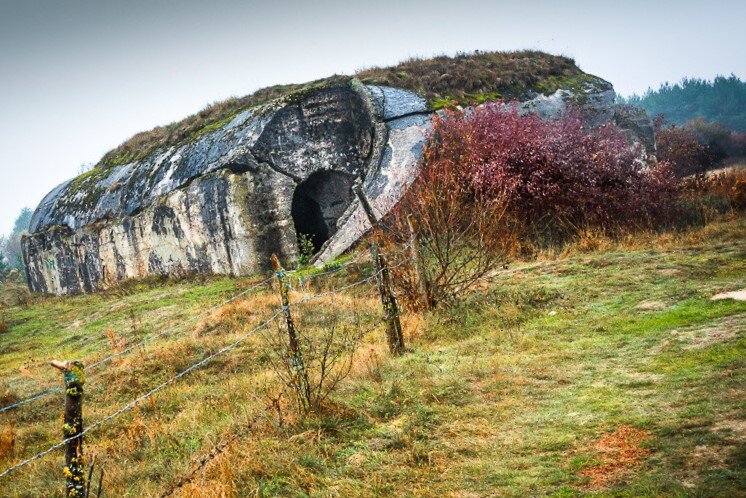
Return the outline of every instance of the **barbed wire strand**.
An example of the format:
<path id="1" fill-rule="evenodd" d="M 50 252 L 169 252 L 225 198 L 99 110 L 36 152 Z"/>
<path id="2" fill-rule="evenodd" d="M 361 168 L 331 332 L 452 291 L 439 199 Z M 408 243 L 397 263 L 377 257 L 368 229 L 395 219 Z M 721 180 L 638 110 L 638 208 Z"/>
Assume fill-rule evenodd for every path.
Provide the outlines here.
<path id="1" fill-rule="evenodd" d="M 252 286 L 224 301 L 195 315 L 169 327 L 158 333 L 135 343 L 122 350 L 112 354 L 95 362 L 85 366 L 83 370 L 88 371 L 102 364 L 124 355 L 159 338 L 167 335 L 179 327 L 186 325 L 228 304 L 273 280 L 276 275 L 271 275 L 262 281 Z M 65 390 L 61 387 L 55 387 L 23 399 L 0 408 L 0 413 L 6 412 L 45 397 L 59 393 Z M 316 274 L 309 276 L 312 278 L 319 276 L 340 272 L 355 263 L 365 255 L 368 251 L 366 250 L 357 255 L 354 259 L 338 267 L 320 274 Z"/>
<path id="2" fill-rule="evenodd" d="M 240 428 L 237 432 L 226 438 L 213 448 L 206 454 L 184 475 L 166 489 L 159 497 L 164 498 L 173 495 L 176 490 L 181 488 L 194 480 L 198 473 L 216 458 L 222 454 L 231 443 L 242 437 L 246 433 L 251 431 L 258 422 L 260 418 L 270 411 L 271 406 L 265 406 L 249 420 L 248 425 Z M 376 320 L 371 326 L 355 335 L 355 340 L 358 341 L 374 330 L 387 320 L 385 316 Z"/>
<path id="3" fill-rule="evenodd" d="M 211 354 L 172 377 L 115 411 L 86 428 L 79 434 L 63 440 L 40 452 L 0 472 L 0 478 L 53 452 L 61 448 L 69 442 L 77 438 L 82 437 L 104 424 L 138 405 L 143 401 L 210 361 L 214 358 L 237 347 L 241 343 L 255 333 L 268 325 L 284 312 L 285 307 L 281 307 L 273 316 L 261 324 L 255 327 L 235 341 Z M 379 270 L 373 275 L 347 285 L 333 291 L 317 294 L 304 300 L 293 303 L 289 306 L 302 304 L 322 297 L 328 294 L 342 291 L 372 280 L 383 270 Z"/>
<path id="4" fill-rule="evenodd" d="M 230 303 L 269 282 L 276 277 L 270 276 L 262 281 L 244 290 L 228 299 L 201 312 L 195 315 L 166 328 L 160 332 L 139 341 L 118 352 L 112 354 L 95 362 L 85 366 L 83 370 L 88 371 L 100 365 L 132 351 L 170 333 L 179 327 L 190 323 L 205 315 Z M 31 396 L 0 408 L 0 413 L 2 413 L 45 397 L 63 391 L 62 387 L 56 387 Z"/>
<path id="5" fill-rule="evenodd" d="M 268 325 L 282 313 L 278 310 L 273 316 L 247 333 L 228 345 L 207 356 L 198 362 L 193 364 L 178 374 L 172 377 L 126 404 L 110 414 L 98 420 L 88 427 L 83 430 L 80 434 L 67 438 L 36 454 L 0 472 L 0 478 L 61 448 L 72 440 L 85 436 L 107 422 L 130 410 L 145 400 L 187 375 L 194 370 L 204 365 L 216 357 L 226 352 L 236 348 L 239 344 L 247 339 L 260 329 Z"/>

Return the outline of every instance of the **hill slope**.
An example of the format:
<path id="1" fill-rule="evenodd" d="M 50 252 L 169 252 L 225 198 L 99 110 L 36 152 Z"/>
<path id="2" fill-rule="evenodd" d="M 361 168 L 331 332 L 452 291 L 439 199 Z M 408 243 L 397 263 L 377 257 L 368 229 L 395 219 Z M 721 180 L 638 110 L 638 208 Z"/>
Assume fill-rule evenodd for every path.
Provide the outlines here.
<path id="1" fill-rule="evenodd" d="M 323 413 L 300 422 L 287 412 L 264 411 L 273 390 L 273 375 L 259 337 L 199 369 L 87 436 L 86 447 L 104 468 L 107 496 L 151 496 L 173 489 L 177 496 L 225 495 L 342 496 L 480 496 L 573 495 L 596 491 L 615 496 L 734 495 L 744 486 L 743 456 L 744 428 L 743 401 L 746 303 L 709 300 L 716 292 L 746 288 L 746 227 L 742 218 L 675 236 L 652 237 L 632 245 L 610 245 L 601 251 L 545 260 L 508 270 L 456 308 L 426 316 L 406 314 L 405 331 L 413 352 L 400 358 L 389 358 L 380 326 L 366 335 L 351 374 Z M 89 374 L 85 418 L 89 425 L 252 328 L 278 304 L 273 290 L 246 296 L 206 316 L 199 314 L 257 280 L 212 279 L 201 282 L 138 284 L 96 295 L 40 299 L 4 311 L 10 330 L 1 336 L 0 369 L 5 402 L 60 383 L 59 374 L 45 364 L 51 358 L 100 358 L 185 319 L 195 320 Z M 15 440 L 13 446 L 0 445 L 0 470 L 60 439 L 61 398 L 53 396 L 0 416 L 2 441 Z M 330 314 L 371 326 L 380 304 L 371 285 L 361 285 L 296 311 L 301 328 Z M 62 454 L 55 453 L 0 482 L 10 496 L 57 496 L 62 486 Z M 353 281 L 372 271 L 367 261 L 349 273 L 311 283 L 311 294 Z M 217 455 L 202 469 L 197 462 L 211 454 Z"/>

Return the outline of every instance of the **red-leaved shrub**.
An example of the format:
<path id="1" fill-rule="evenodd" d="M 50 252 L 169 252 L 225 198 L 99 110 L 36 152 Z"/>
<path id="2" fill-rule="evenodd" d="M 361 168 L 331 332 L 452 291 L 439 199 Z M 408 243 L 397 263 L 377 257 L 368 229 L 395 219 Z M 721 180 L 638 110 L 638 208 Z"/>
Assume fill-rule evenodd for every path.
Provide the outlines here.
<path id="1" fill-rule="evenodd" d="M 558 120 L 548 121 L 533 115 L 521 115 L 517 110 L 500 106 L 485 106 L 466 113 L 450 112 L 434 120 L 432 135 L 425 150 L 421 174 L 401 201 L 383 232 L 383 244 L 400 244 L 408 239 L 410 221 L 415 223 L 419 237 L 419 257 L 404 255 L 395 265 L 396 281 L 406 300 L 416 307 L 428 308 L 450 300 L 495 271 L 516 248 L 518 237 L 546 240 L 555 236 L 575 235 L 579 227 L 600 226 L 612 230 L 621 226 L 651 226 L 666 219 L 676 200 L 676 183 L 668 164 L 650 167 L 639 159 L 639 150 L 630 144 L 624 132 L 610 124 L 591 129 L 585 127 L 579 115 L 571 113 Z"/>
<path id="2" fill-rule="evenodd" d="M 425 165 L 421 173 L 395 210 L 381 235 L 383 246 L 393 243 L 401 246 L 410 241 L 412 232 L 416 231 L 418 241 L 412 251 L 390 251 L 400 259 L 393 266 L 394 279 L 411 307 L 427 309 L 452 300 L 465 292 L 479 280 L 503 264 L 517 247 L 516 223 L 508 211 L 511 196 L 510 189 L 495 186 L 488 191 L 477 188 L 466 178 L 459 162 L 432 162 L 430 155 L 434 150 L 431 146 L 425 153 Z"/>
<path id="3" fill-rule="evenodd" d="M 510 191 L 510 210 L 526 224 L 539 226 L 559 220 L 575 224 L 636 224 L 653 222 L 665 215 L 675 192 L 675 181 L 668 166 L 663 164 L 651 169 L 639 159 L 639 149 L 630 144 L 625 133 L 614 125 L 608 124 L 592 129 L 586 128 L 578 113 L 570 113 L 559 120 L 544 120 L 535 115 L 521 115 L 515 110 L 500 106 L 487 106 L 468 113 L 451 113 L 436 119 L 431 140 L 425 154 L 424 168 L 438 170 L 457 163 L 463 179 L 476 191 L 489 193 Z"/>
<path id="4" fill-rule="evenodd" d="M 656 135 L 658 158 L 673 165 L 674 174 L 678 178 L 683 178 L 690 175 L 703 173 L 709 168 L 715 165 L 719 158 L 708 145 L 701 143 L 695 131 L 685 127 L 672 126 L 657 130 Z"/>
<path id="5" fill-rule="evenodd" d="M 746 156 L 746 133 L 734 132 L 715 122 L 708 122 L 701 118 L 690 121 L 680 126 L 672 125 L 663 128 L 663 120 L 661 116 L 656 121 L 656 139 L 659 159 L 669 162 L 673 165 L 675 174 L 679 178 L 702 173 L 719 166 L 726 162 L 741 160 Z"/>

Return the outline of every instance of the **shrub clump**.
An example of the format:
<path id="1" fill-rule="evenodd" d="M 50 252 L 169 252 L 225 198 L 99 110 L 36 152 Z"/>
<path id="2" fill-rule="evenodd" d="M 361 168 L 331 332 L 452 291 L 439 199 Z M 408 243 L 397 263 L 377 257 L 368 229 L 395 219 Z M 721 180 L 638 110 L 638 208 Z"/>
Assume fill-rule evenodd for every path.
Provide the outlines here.
<path id="1" fill-rule="evenodd" d="M 580 229 L 598 226 L 613 230 L 623 227 L 649 227 L 668 222 L 677 205 L 677 185 L 668 163 L 652 166 L 642 162 L 639 147 L 631 144 L 623 131 L 612 124 L 587 129 L 579 114 L 573 111 L 557 120 L 547 121 L 535 115 L 521 115 L 515 107 L 488 105 L 469 112 L 450 111 L 435 119 L 432 134 L 425 150 L 421 174 L 399 204 L 382 236 L 384 242 L 400 244 L 408 240 L 409 224 L 415 223 L 419 235 L 420 261 L 415 265 L 415 258 L 402 258 L 395 278 L 406 299 L 416 307 L 428 308 L 450 300 L 491 274 L 522 246 L 550 243 L 577 234 Z"/>
<path id="2" fill-rule="evenodd" d="M 707 122 L 703 119 L 692 120 L 680 126 L 672 125 L 664 127 L 660 117 L 656 121 L 656 139 L 659 159 L 670 163 L 673 167 L 675 175 L 679 178 L 702 173 L 722 165 L 727 161 L 742 160 L 746 155 L 746 133 L 733 132 L 717 123 Z"/>
<path id="3" fill-rule="evenodd" d="M 522 115 L 517 110 L 502 106 L 488 106 L 467 114 L 452 112 L 435 121 L 432 138 L 425 154 L 425 169 L 440 169 L 449 164 L 459 164 L 463 182 L 469 183 L 476 192 L 510 194 L 509 211 L 526 226 L 542 227 L 559 222 L 574 225 L 634 225 L 654 223 L 665 218 L 675 198 L 675 183 L 669 164 L 663 163 L 653 167 L 641 161 L 639 147 L 631 144 L 623 131 L 611 123 L 588 129 L 578 113 L 572 112 L 557 120 L 544 120 L 534 114 Z"/>

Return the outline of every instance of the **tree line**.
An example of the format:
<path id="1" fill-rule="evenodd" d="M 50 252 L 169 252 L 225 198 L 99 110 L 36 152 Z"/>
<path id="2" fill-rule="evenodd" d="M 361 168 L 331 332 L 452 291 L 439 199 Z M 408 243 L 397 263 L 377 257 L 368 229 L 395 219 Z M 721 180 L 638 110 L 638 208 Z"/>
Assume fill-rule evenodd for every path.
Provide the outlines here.
<path id="1" fill-rule="evenodd" d="M 667 82 L 663 84 L 656 90 L 650 88 L 642 95 L 633 95 L 627 98 L 620 98 L 622 102 L 644 108 L 652 116 L 663 115 L 667 122 L 679 125 L 701 117 L 710 122 L 718 122 L 732 131 L 746 132 L 746 83 L 732 73 L 729 77 L 719 75 L 712 80 L 697 78 L 683 78 L 680 83 L 671 84 Z"/>
<path id="2" fill-rule="evenodd" d="M 15 221 L 14 226 L 10 234 L 6 235 L 0 235 L 0 281 L 4 281 L 7 276 L 14 270 L 23 275 L 23 263 L 21 249 L 21 238 L 24 232 L 28 230 L 33 212 L 30 208 L 23 208 Z"/>

